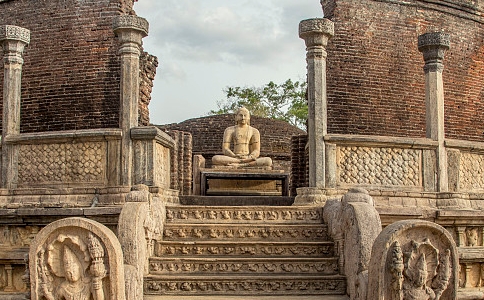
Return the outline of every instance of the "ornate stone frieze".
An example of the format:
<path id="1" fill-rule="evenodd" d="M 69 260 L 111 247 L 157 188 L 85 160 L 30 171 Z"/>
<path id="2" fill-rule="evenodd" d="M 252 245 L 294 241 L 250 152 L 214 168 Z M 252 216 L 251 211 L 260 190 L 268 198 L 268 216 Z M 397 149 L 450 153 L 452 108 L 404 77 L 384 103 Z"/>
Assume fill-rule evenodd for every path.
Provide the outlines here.
<path id="1" fill-rule="evenodd" d="M 181 244 L 165 242 L 157 243 L 156 254 L 160 257 L 184 255 L 207 256 L 216 256 L 220 255 L 229 256 L 250 256 L 271 257 L 278 256 L 282 257 L 291 256 L 297 256 L 301 255 L 305 257 L 332 257 L 334 254 L 333 244 L 329 243 L 307 244 L 272 244 L 264 245 L 257 243 L 253 244 L 241 243 L 218 245 L 198 243 L 194 245 Z"/>
<path id="2" fill-rule="evenodd" d="M 255 261 L 224 261 L 220 260 L 216 262 L 208 261 L 204 262 L 187 260 L 182 262 L 178 260 L 168 261 L 161 259 L 152 259 L 150 263 L 150 274 L 178 274 L 194 272 L 198 272 L 207 274 L 220 273 L 235 274 L 233 273 L 242 274 L 267 272 L 277 274 L 285 274 L 297 272 L 301 274 L 338 275 L 338 263 L 337 258 L 327 259 L 323 260 L 319 259 L 308 260 L 300 262 L 294 261 L 283 261 L 267 260 L 263 262 Z"/>
<path id="3" fill-rule="evenodd" d="M 225 223 L 236 222 L 243 222 L 251 220 L 264 222 L 264 224 L 271 223 L 276 223 L 292 221 L 297 221 L 306 223 L 321 223 L 322 214 L 320 209 L 313 209 L 305 210 L 301 209 L 297 210 L 279 210 L 275 209 L 269 210 L 257 210 L 225 209 L 200 208 L 192 209 L 180 209 L 167 207 L 167 222 L 183 221 L 198 222 L 216 221 Z"/>
<path id="4" fill-rule="evenodd" d="M 31 144 L 19 146 L 19 185 L 50 183 L 67 183 L 71 182 L 82 183 L 102 183 L 105 181 L 106 149 L 105 143 L 99 142 L 82 142 L 80 143 Z"/>
<path id="5" fill-rule="evenodd" d="M 145 294 L 170 294 L 187 292 L 200 294 L 209 293 L 212 295 L 217 294 L 251 294 L 284 293 L 285 295 L 290 294 L 320 294 L 325 291 L 328 294 L 341 294 L 345 292 L 345 283 L 343 278 L 328 279 L 315 277 L 314 279 L 292 279 L 294 278 L 265 280 L 261 279 L 245 278 L 241 281 L 237 280 L 182 280 L 178 281 L 172 280 L 160 280 L 150 279 L 145 281 L 144 286 Z"/>
<path id="6" fill-rule="evenodd" d="M 326 228 L 314 226 L 285 227 L 265 226 L 224 226 L 210 227 L 199 225 L 201 226 L 183 226 L 167 227 L 164 231 L 164 240 L 179 240 L 201 239 L 224 240 L 234 239 L 235 238 L 249 240 L 273 240 L 277 241 L 286 239 L 293 241 L 319 241 L 328 239 Z"/>
<path id="7" fill-rule="evenodd" d="M 0 226 L 0 247 L 18 247 L 29 246 L 35 235 L 39 232 L 40 228 L 39 226 Z"/>
<path id="8" fill-rule="evenodd" d="M 339 171 L 339 183 L 346 184 L 374 185 L 383 186 L 421 186 L 421 151 L 412 149 L 388 148 L 351 147 L 339 147 L 339 157 L 338 161 Z"/>
<path id="9" fill-rule="evenodd" d="M 461 152 L 460 166 L 459 173 L 459 187 L 461 191 L 465 191 L 484 190 L 484 155 L 471 153 Z"/>

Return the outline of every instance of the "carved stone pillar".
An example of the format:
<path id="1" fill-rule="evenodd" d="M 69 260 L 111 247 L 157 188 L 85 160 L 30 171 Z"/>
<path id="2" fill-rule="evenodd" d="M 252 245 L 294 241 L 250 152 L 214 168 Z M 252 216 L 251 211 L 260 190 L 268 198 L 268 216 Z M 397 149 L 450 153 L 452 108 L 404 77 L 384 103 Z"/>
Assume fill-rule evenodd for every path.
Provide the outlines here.
<path id="1" fill-rule="evenodd" d="M 458 247 L 461 247 L 465 246 L 465 227 L 459 226 L 456 227 L 457 234 L 457 238 L 456 243 Z"/>
<path id="2" fill-rule="evenodd" d="M 8 264 L 6 266 L 5 264 L 6 280 L 6 286 L 4 289 L 5 292 L 14 292 L 15 290 L 15 288 L 13 282 L 13 269 L 12 265 Z"/>
<path id="3" fill-rule="evenodd" d="M 309 154 L 309 187 L 325 188 L 325 147 L 323 138 L 327 131 L 327 107 L 326 84 L 326 59 L 327 55 L 326 48 L 328 41 L 334 34 L 334 23 L 328 19 L 315 18 L 301 21 L 299 25 L 299 36 L 305 40 L 307 55 L 307 71 L 308 93 L 308 132 Z"/>
<path id="4" fill-rule="evenodd" d="M 148 35 L 148 22 L 144 19 L 137 16 L 129 15 L 125 15 L 115 18 L 113 26 L 115 34 L 117 35 L 120 42 L 119 52 L 121 59 L 120 98 L 120 126 L 123 131 L 122 150 L 122 156 L 121 160 L 122 164 L 121 181 L 122 185 L 132 185 L 133 151 L 130 130 L 138 125 L 138 109 L 139 87 L 139 76 L 140 68 L 139 64 L 142 42 L 142 38 Z"/>
<path id="5" fill-rule="evenodd" d="M 439 142 L 437 153 L 437 185 L 436 187 L 438 192 L 448 192 L 447 159 L 446 151 L 444 145 L 445 134 L 444 127 L 444 96 L 442 75 L 443 69 L 444 52 L 450 48 L 449 35 L 441 32 L 432 32 L 418 36 L 418 50 L 423 53 L 425 64 L 424 68 L 425 76 L 426 119 L 426 137 Z"/>
<path id="6" fill-rule="evenodd" d="M 2 187 L 7 188 L 15 188 L 17 183 L 18 173 L 17 165 L 18 161 L 18 152 L 12 146 L 5 143 L 5 138 L 10 135 L 20 134 L 20 116 L 21 94 L 21 82 L 22 66 L 24 61 L 22 56 L 25 46 L 29 44 L 30 40 L 30 30 L 21 27 L 9 25 L 0 26 L 0 44 L 3 49 L 4 55 L 4 77 L 3 100 L 2 139 Z"/>

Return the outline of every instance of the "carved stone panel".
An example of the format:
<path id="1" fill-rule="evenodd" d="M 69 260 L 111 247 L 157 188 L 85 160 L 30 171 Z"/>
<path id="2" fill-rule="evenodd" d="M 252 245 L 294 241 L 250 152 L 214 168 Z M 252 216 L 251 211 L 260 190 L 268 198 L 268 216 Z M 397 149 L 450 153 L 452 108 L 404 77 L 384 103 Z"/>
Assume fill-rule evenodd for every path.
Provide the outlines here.
<path id="1" fill-rule="evenodd" d="M 36 300 L 44 299 L 53 300 L 71 299 L 76 300 L 125 300 L 124 268 L 121 247 L 113 232 L 103 225 L 91 220 L 80 218 L 67 218 L 52 223 L 42 229 L 31 244 L 29 255 L 29 264 L 31 287 L 31 299 Z"/>
<path id="2" fill-rule="evenodd" d="M 421 151 L 412 149 L 390 148 L 354 147 L 338 147 L 338 157 L 339 181 L 342 184 L 350 184 L 388 186 L 408 186 L 421 187 Z"/>
<path id="3" fill-rule="evenodd" d="M 461 191 L 467 191 L 484 190 L 484 155 L 478 154 L 461 152 L 459 175 L 459 186 Z"/>
<path id="4" fill-rule="evenodd" d="M 61 143 L 20 145 L 19 150 L 19 158 L 18 171 L 19 185 L 30 185 L 50 183 L 96 183 L 100 184 L 105 182 L 106 174 L 106 144 L 102 142 L 80 142 L 78 143 Z"/>
<path id="5" fill-rule="evenodd" d="M 405 220 L 391 224 L 384 229 L 375 241 L 372 251 L 369 273 L 368 299 L 413 300 L 445 300 L 456 299 L 458 284 L 458 258 L 456 246 L 451 236 L 446 229 L 434 223 L 420 220 Z"/>
<path id="6" fill-rule="evenodd" d="M 156 143 L 155 150 L 155 164 L 156 168 L 154 176 L 155 181 L 158 185 L 162 187 L 169 188 L 170 186 L 170 149 L 160 144 Z"/>

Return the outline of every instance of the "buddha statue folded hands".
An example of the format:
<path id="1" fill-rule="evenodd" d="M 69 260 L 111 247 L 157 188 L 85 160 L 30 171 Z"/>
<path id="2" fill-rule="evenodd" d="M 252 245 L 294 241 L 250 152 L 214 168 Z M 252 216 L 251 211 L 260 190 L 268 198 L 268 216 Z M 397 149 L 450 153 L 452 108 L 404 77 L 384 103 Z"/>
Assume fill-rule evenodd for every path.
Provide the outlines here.
<path id="1" fill-rule="evenodd" d="M 260 157 L 260 132 L 255 128 L 250 126 L 250 116 L 249 112 L 246 108 L 242 107 L 237 110 L 235 117 L 236 125 L 226 128 L 224 132 L 222 148 L 223 155 L 217 155 L 213 156 L 212 161 L 213 165 L 220 166 L 245 167 L 263 167 L 272 166 L 272 160 L 268 157 Z M 234 147 L 233 152 L 229 147 L 233 143 Z"/>

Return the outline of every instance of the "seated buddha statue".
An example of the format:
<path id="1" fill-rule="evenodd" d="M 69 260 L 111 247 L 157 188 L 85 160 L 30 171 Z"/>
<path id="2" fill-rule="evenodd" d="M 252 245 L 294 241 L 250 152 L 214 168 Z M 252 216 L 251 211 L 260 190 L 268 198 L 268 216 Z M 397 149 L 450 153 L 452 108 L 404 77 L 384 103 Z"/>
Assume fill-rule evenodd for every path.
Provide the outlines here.
<path id="1" fill-rule="evenodd" d="M 236 125 L 226 128 L 224 132 L 222 147 L 223 155 L 215 155 L 212 159 L 212 164 L 216 166 L 230 166 L 235 168 L 240 167 L 263 167 L 272 166 L 272 159 L 268 157 L 260 157 L 260 132 L 255 128 L 250 126 L 250 113 L 246 108 L 242 107 L 235 112 L 235 121 Z M 230 148 L 231 144 L 235 145 L 233 151 Z"/>

